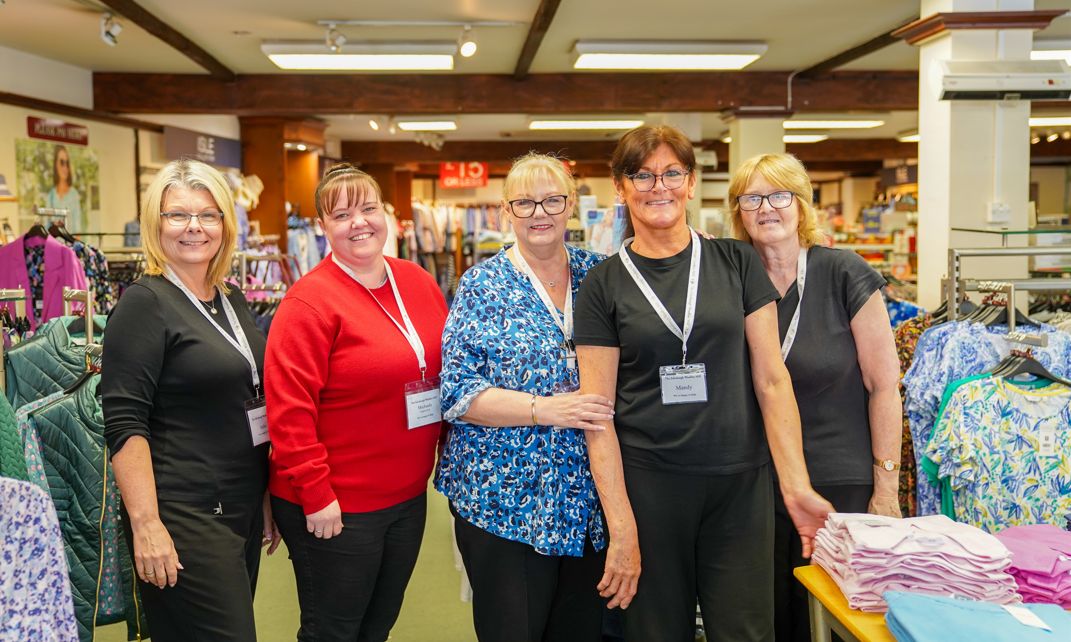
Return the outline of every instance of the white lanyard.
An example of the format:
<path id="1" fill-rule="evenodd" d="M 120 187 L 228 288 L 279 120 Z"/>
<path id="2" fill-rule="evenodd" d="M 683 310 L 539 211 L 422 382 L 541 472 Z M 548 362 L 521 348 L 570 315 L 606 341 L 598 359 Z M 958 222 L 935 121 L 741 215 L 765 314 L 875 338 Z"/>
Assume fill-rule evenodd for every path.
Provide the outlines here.
<path id="1" fill-rule="evenodd" d="M 634 239 L 630 238 L 625 240 L 619 253 L 622 262 L 632 278 L 665 325 L 673 334 L 682 340 L 682 365 L 686 363 L 687 357 L 687 342 L 693 328 L 696 310 L 701 256 L 701 249 L 697 233 L 689 228 L 692 245 L 683 331 L 675 322 L 669 312 L 658 298 L 642 275 L 635 266 L 626 249 Z"/>
<path id="2" fill-rule="evenodd" d="M 231 304 L 226 296 L 221 296 L 221 301 L 225 314 L 234 334 L 233 337 L 225 332 L 211 317 L 200 300 L 179 278 L 171 267 L 167 266 L 166 278 L 183 292 L 195 307 L 223 337 L 243 356 L 250 366 L 253 382 L 257 395 L 260 395 L 260 386 L 261 382 L 257 365 L 246 335 L 239 322 Z"/>
<path id="3" fill-rule="evenodd" d="M 789 325 L 785 338 L 781 346 L 781 354 L 783 361 L 787 361 L 787 358 L 793 346 L 797 334 L 801 311 L 806 277 L 807 261 L 808 252 L 806 248 L 801 248 L 799 252 L 797 271 L 797 276 L 798 302 L 792 318 Z"/>
<path id="4" fill-rule="evenodd" d="M 372 293 L 370 289 L 359 281 L 355 273 L 335 257 L 335 253 L 331 252 L 331 256 L 336 265 L 341 269 L 357 283 L 366 289 L 374 300 L 384 313 L 400 331 L 412 348 L 417 358 L 422 380 L 424 380 L 427 367 L 425 356 L 425 349 L 421 339 L 411 321 L 397 286 L 389 263 L 384 258 L 384 263 L 387 279 L 391 286 L 395 300 L 401 315 L 404 325 L 398 323 Z"/>
<path id="5" fill-rule="evenodd" d="M 518 247 L 514 244 L 513 249 L 518 264 L 523 272 L 527 275 L 537 294 L 549 312 L 555 324 L 562 333 L 564 340 L 564 346 L 567 352 L 571 350 L 573 335 L 573 301 L 571 283 L 571 266 L 567 266 L 570 275 L 567 284 L 566 297 L 563 315 L 560 319 L 558 311 L 548 293 L 523 256 Z"/>

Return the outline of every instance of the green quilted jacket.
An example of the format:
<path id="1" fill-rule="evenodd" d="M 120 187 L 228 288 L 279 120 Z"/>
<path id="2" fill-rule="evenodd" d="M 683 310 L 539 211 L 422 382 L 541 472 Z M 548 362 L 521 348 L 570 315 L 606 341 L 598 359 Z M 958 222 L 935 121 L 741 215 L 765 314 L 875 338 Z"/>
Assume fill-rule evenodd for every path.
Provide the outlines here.
<path id="1" fill-rule="evenodd" d="M 5 353 L 6 387 L 6 396 L 12 407 L 17 409 L 25 404 L 63 390 L 74 383 L 85 370 L 84 349 L 75 343 L 75 337 L 68 332 L 67 326 L 79 317 L 57 317 L 40 326 L 33 338 L 19 344 Z M 97 316 L 97 324 L 103 328 L 107 317 Z"/>
<path id="2" fill-rule="evenodd" d="M 0 398 L 0 477 L 6 477 L 28 482 L 28 477 L 23 446 L 12 407 L 5 398 Z"/>

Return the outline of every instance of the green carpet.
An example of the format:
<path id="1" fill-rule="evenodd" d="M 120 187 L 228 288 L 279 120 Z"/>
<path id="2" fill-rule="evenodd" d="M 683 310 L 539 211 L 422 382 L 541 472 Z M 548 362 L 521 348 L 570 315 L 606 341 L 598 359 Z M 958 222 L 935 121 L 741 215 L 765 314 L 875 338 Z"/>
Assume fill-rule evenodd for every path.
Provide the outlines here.
<path id="1" fill-rule="evenodd" d="M 428 519 L 422 547 L 415 571 L 407 590 L 401 613 L 390 637 L 391 642 L 475 642 L 470 605 L 460 601 L 460 576 L 454 567 L 449 510 L 445 499 L 440 493 L 428 489 Z M 256 617 L 259 642 L 292 642 L 296 638 L 299 616 L 292 566 L 286 555 L 285 547 L 281 547 L 274 555 L 263 559 L 255 603 Z M 98 627 L 94 642 L 120 642 L 126 639 L 125 624 Z"/>

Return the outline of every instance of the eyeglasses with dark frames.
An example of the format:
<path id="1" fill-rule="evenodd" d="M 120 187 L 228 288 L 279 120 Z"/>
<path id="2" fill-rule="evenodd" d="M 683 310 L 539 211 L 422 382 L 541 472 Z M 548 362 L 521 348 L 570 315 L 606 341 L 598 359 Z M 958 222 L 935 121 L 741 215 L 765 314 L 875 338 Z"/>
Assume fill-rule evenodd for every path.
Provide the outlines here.
<path id="1" fill-rule="evenodd" d="M 778 191 L 766 195 L 754 194 L 744 194 L 737 197 L 737 203 L 742 211 L 751 211 L 758 210 L 761 206 L 764 199 L 775 209 L 783 209 L 789 206 L 796 195 L 790 191 Z"/>
<path id="2" fill-rule="evenodd" d="M 647 171 L 642 171 L 627 175 L 636 190 L 643 192 L 652 191 L 660 178 L 664 188 L 669 190 L 676 189 L 682 186 L 690 173 L 690 170 L 680 169 L 670 169 L 663 173 L 659 174 Z"/>
<path id="3" fill-rule="evenodd" d="M 518 218 L 527 218 L 532 217 L 535 213 L 537 206 L 541 206 L 547 215 L 558 215 L 562 213 L 566 210 L 568 199 L 566 195 L 550 195 L 539 201 L 531 199 L 516 199 L 508 201 L 508 203 L 511 213 Z"/>

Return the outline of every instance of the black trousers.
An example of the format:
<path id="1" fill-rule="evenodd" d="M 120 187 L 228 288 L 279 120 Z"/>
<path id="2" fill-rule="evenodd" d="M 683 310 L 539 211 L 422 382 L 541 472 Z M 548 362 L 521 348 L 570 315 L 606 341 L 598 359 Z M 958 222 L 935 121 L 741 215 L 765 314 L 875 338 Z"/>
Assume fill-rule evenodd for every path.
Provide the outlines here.
<path id="1" fill-rule="evenodd" d="M 596 587 L 603 573 L 606 551 L 596 552 L 588 540 L 582 557 L 541 555 L 529 544 L 508 540 L 490 533 L 459 517 L 451 504 L 456 539 L 473 592 L 473 615 L 475 631 L 480 642 L 600 642 L 605 600 L 599 596 Z"/>
<path id="2" fill-rule="evenodd" d="M 297 641 L 302 642 L 382 642 L 387 639 L 400 611 L 406 587 L 414 569 L 423 537 L 427 511 L 426 493 L 388 508 L 365 513 L 342 513 L 343 529 L 340 535 L 321 540 L 306 530 L 306 518 L 300 506 L 276 497 L 271 498 L 274 518 L 288 548 L 295 572 L 299 605 L 301 612 Z"/>
<path id="3" fill-rule="evenodd" d="M 780 491 L 775 491 L 775 553 L 774 557 L 775 579 L 775 625 L 777 642 L 811 642 L 807 590 L 793 576 L 793 568 L 809 564 L 809 560 L 803 559 L 801 541 L 787 512 Z M 833 504 L 837 512 L 866 513 L 873 490 L 873 485 L 843 485 L 839 486 L 816 486 L 815 490 Z"/>
<path id="4" fill-rule="evenodd" d="M 153 642 L 214 642 L 219 640 L 253 642 L 257 639 L 254 617 L 253 600 L 259 567 L 263 520 L 262 495 L 244 500 L 207 500 L 199 503 L 158 500 L 159 514 L 173 541 L 183 570 L 179 571 L 177 585 L 160 589 L 147 583 L 140 583 L 140 591 Z M 124 508 L 122 520 L 128 545 L 133 548 L 129 517 Z"/>
<path id="5" fill-rule="evenodd" d="M 649 470 L 626 465 L 624 471 L 627 490 L 637 522 L 642 569 L 636 597 L 625 613 L 625 639 L 629 642 L 694 642 L 697 599 L 701 608 L 708 642 L 771 642 L 773 638 L 773 487 L 769 465 L 739 473 L 724 475 L 691 475 Z"/>

